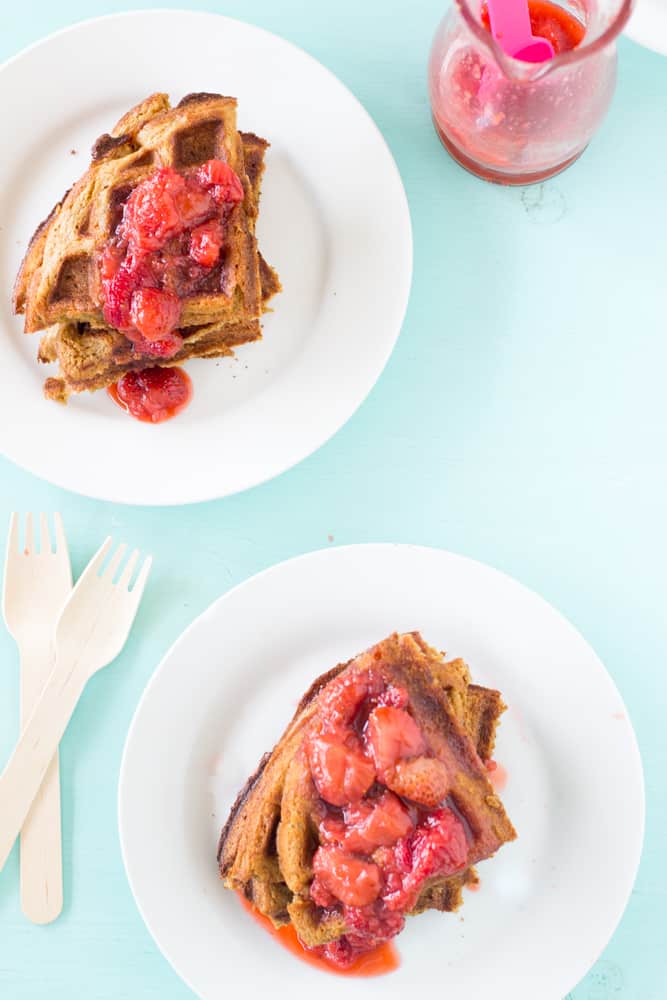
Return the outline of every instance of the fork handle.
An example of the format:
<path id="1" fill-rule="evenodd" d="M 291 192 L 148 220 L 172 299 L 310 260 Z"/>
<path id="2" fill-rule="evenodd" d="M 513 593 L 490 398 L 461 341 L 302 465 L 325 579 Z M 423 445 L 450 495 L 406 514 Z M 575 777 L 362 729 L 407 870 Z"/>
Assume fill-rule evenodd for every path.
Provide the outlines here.
<path id="1" fill-rule="evenodd" d="M 29 812 L 71 717 L 84 689 L 87 677 L 77 664 L 60 659 L 56 664 L 21 734 L 10 759 L 0 777 L 0 872 L 3 867 Z"/>
<path id="2" fill-rule="evenodd" d="M 20 882 L 22 911 L 35 924 L 45 924 L 57 919 L 62 909 L 63 899 L 61 813 L 60 792 L 59 756 L 56 750 L 21 830 L 20 841 Z M 54 658 L 53 644 L 46 640 L 21 651 L 21 726 L 25 726 L 53 668 Z"/>

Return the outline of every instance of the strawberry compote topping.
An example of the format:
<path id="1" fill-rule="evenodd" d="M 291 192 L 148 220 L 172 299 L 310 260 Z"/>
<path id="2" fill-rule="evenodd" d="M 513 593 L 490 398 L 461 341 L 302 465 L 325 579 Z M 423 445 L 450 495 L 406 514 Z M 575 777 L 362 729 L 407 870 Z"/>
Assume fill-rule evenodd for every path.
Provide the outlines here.
<path id="1" fill-rule="evenodd" d="M 189 377 L 183 369 L 175 366 L 166 368 L 153 367 L 127 373 L 108 390 L 110 396 L 123 409 L 137 419 L 144 422 L 157 423 L 170 419 L 185 408 L 192 397 L 192 385 Z"/>
<path id="2" fill-rule="evenodd" d="M 305 743 L 305 752 L 319 797 L 319 845 L 314 855 L 310 897 L 317 907 L 342 914 L 348 930 L 342 938 L 315 950 L 334 964 L 343 967 L 400 932 L 426 881 L 439 876 L 448 876 L 467 867 L 468 844 L 463 822 L 447 804 L 450 781 L 446 766 L 432 754 L 419 726 L 410 712 L 407 691 L 394 685 L 387 685 L 377 670 L 350 671 L 328 684 L 322 696 L 320 711 Z"/>
<path id="3" fill-rule="evenodd" d="M 225 242 L 225 230 L 232 208 L 243 200 L 244 192 L 240 179 L 229 165 L 220 160 L 209 160 L 191 172 L 181 173 L 170 167 L 160 167 L 134 188 L 124 205 L 122 218 L 114 235 L 98 257 L 103 293 L 103 309 L 106 322 L 133 341 L 135 353 L 157 358 L 172 358 L 182 346 L 182 338 L 178 332 L 182 299 L 207 288 Z"/>

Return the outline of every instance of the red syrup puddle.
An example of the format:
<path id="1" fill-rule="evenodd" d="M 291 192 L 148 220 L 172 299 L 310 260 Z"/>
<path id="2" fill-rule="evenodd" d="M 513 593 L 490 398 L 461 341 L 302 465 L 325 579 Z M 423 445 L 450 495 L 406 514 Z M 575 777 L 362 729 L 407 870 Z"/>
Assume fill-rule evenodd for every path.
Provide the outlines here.
<path id="1" fill-rule="evenodd" d="M 508 781 L 508 771 L 500 764 L 493 760 L 486 761 L 486 767 L 489 779 L 495 791 L 500 792 L 506 788 Z"/>
<path id="2" fill-rule="evenodd" d="M 139 371 L 128 372 L 116 383 L 108 387 L 107 392 L 117 405 L 127 413 L 140 421 L 155 424 L 171 419 L 183 410 L 191 401 L 193 393 L 192 383 L 186 372 L 181 367 L 174 366 L 166 368 L 149 367 Z"/>
<path id="3" fill-rule="evenodd" d="M 269 919 L 259 912 L 252 904 L 239 894 L 239 899 L 243 907 L 257 923 L 279 942 L 281 946 L 302 961 L 328 973 L 343 976 L 370 977 L 383 975 L 396 970 L 400 964 L 400 958 L 394 945 L 390 942 L 386 942 L 373 951 L 359 956 L 348 968 L 341 968 L 316 955 L 301 944 L 292 925 L 275 928 Z"/>

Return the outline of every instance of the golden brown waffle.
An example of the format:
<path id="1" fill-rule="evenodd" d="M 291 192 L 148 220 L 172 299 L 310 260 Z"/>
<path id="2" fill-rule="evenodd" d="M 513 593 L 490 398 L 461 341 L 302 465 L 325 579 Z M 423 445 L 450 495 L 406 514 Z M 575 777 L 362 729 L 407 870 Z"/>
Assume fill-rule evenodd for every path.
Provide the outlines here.
<path id="1" fill-rule="evenodd" d="M 317 843 L 315 792 L 301 748 L 305 737 L 318 711 L 320 696 L 327 685 L 344 671 L 371 663 L 388 681 L 408 690 L 411 708 L 431 747 L 456 776 L 450 796 L 456 807 L 467 821 L 473 837 L 469 854 L 470 868 L 457 875 L 433 879 L 425 885 L 413 911 L 414 915 L 427 909 L 454 910 L 461 906 L 463 886 L 478 881 L 473 865 L 494 853 L 504 843 L 517 835 L 489 781 L 484 763 L 493 755 L 497 723 L 505 707 L 498 692 L 470 684 L 468 668 L 462 660 L 448 661 L 425 643 L 418 633 L 391 636 L 364 654 L 318 678 L 301 701 L 293 719 L 274 750 L 263 757 L 257 770 L 240 792 L 221 835 L 218 854 L 221 877 L 228 888 L 239 891 L 278 926 L 292 921 L 303 943 L 313 947 L 335 939 L 346 933 L 340 915 L 320 912 L 309 898 L 313 856 Z"/>
<path id="2" fill-rule="evenodd" d="M 174 365 L 195 357 L 218 357 L 232 354 L 235 347 L 258 339 L 262 336 L 258 319 L 230 321 L 224 319 L 210 323 L 182 328 L 184 340 L 181 350 L 170 360 L 151 361 L 144 356 L 135 354 L 132 343 L 121 333 L 105 326 L 95 327 L 88 323 L 72 322 L 55 324 L 42 336 L 37 357 L 44 363 L 59 361 L 60 375 L 46 379 L 44 389 L 47 397 L 64 403 L 71 393 L 97 390 L 113 384 L 127 371 L 143 369 L 147 364 Z M 265 153 L 269 143 L 251 133 L 241 133 L 247 181 L 245 202 L 246 214 L 252 232 L 258 214 Z M 277 274 L 258 252 L 262 308 L 266 309 L 270 300 L 281 288 Z"/>
<path id="3" fill-rule="evenodd" d="M 122 207 L 134 187 L 153 173 L 157 166 L 171 166 L 180 171 L 214 158 L 222 159 L 234 169 L 246 188 L 246 200 L 233 208 L 228 224 L 225 251 L 207 278 L 204 288 L 182 302 L 181 325 L 187 327 L 223 321 L 239 323 L 258 319 L 262 310 L 259 265 L 253 223 L 258 207 L 249 195 L 242 139 L 236 128 L 236 99 L 209 94 L 190 94 L 172 109 L 166 94 L 154 94 L 124 116 L 110 133 L 99 138 L 93 148 L 91 166 L 82 179 L 74 185 L 34 234 L 17 278 L 14 296 L 15 311 L 25 314 L 25 332 L 39 331 L 57 323 L 85 323 L 103 329 L 102 292 L 97 256 L 112 237 L 121 218 Z"/>

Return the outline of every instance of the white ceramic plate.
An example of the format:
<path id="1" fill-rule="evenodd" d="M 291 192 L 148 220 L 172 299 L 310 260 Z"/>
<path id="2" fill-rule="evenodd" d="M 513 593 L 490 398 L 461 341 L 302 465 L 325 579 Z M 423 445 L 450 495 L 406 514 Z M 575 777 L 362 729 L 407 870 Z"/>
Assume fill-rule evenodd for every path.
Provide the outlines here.
<path id="1" fill-rule="evenodd" d="M 508 577 L 478 563 L 441 551 L 409 546 L 365 545 L 321 551 L 283 563 L 240 585 L 213 604 L 177 641 L 149 683 L 129 731 L 120 775 L 119 822 L 124 861 L 136 902 L 159 947 L 183 979 L 205 1000 L 229 996 L 264 997 L 287 981 L 291 999 L 339 1000 L 341 980 L 299 962 L 257 926 L 219 882 L 215 857 L 219 832 L 238 789 L 279 736 L 300 697 L 316 676 L 394 631 L 420 629 L 429 642 L 467 660 L 478 683 L 499 687 L 510 707 L 501 726 L 496 755 L 510 775 L 503 799 L 520 837 L 479 867 L 482 885 L 457 915 L 429 913 L 410 921 L 397 942 L 402 961 L 399 971 L 378 979 L 344 981 L 345 996 L 352 998 L 405 998 L 408 986 L 438 984 L 438 995 L 473 1000 L 490 993 L 499 1000 L 560 1000 L 593 964 L 610 937 L 626 905 L 637 870 L 643 835 L 644 807 L 642 768 L 634 734 L 620 695 L 598 658 L 575 629 L 544 601 Z"/>
<path id="2" fill-rule="evenodd" d="M 636 0 L 636 6 L 633 14 L 624 32 L 636 42 L 661 54 L 667 55 L 667 0 Z"/>
<path id="3" fill-rule="evenodd" d="M 79 24 L 26 50 L 0 69 L 0 102 L 3 131 L 12 141 L 0 163 L 0 335 L 3 339 L 3 390 L 0 396 L 0 451 L 29 470 L 68 489 L 117 502 L 172 504 L 222 497 L 260 483 L 297 463 L 326 441 L 354 413 L 378 378 L 398 337 L 408 298 L 412 267 L 411 225 L 406 197 L 397 168 L 377 127 L 356 99 L 328 70 L 290 43 L 255 27 L 213 14 L 160 11 L 117 15 Z M 88 165 L 91 143 L 137 101 L 161 89 L 177 100 L 192 90 L 231 93 L 239 99 L 239 125 L 271 140 L 258 229 L 259 247 L 280 274 L 285 289 L 264 321 L 264 341 L 238 350 L 238 360 L 196 361 L 188 366 L 196 388 L 193 404 L 175 420 L 156 426 L 141 424 L 124 415 L 103 392 L 72 399 L 65 409 L 42 399 L 42 382 L 48 370 L 36 363 L 38 336 L 23 337 L 21 321 L 11 315 L 10 298 L 14 276 L 34 228 Z"/>

